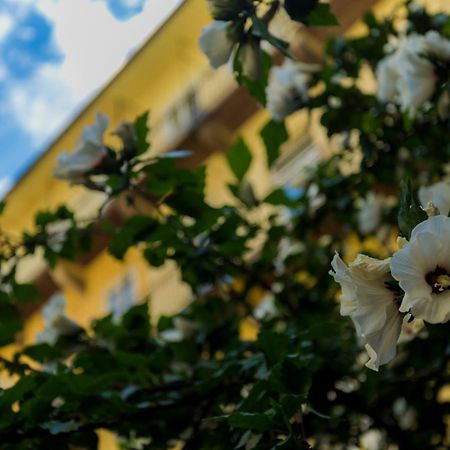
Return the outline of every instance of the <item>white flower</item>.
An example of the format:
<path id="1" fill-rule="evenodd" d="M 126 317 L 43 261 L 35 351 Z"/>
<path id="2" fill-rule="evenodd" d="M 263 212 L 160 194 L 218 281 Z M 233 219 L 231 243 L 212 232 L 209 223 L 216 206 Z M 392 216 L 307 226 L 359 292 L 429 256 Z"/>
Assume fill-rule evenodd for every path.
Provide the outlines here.
<path id="1" fill-rule="evenodd" d="M 399 104 L 402 110 L 414 114 L 416 110 L 432 97 L 435 89 L 436 79 L 434 64 L 426 56 L 433 56 L 446 61 L 450 59 L 450 41 L 442 37 L 436 31 L 430 31 L 424 36 L 413 34 L 398 40 L 395 51 L 381 60 L 378 65 L 376 71 L 378 83 L 378 99 L 384 102 L 391 102 Z"/>
<path id="2" fill-rule="evenodd" d="M 426 46 L 427 52 L 431 55 L 436 57 L 444 61 L 450 61 L 450 40 L 442 37 L 438 32 L 433 30 L 434 31 L 428 31 L 425 35 Z"/>
<path id="3" fill-rule="evenodd" d="M 418 191 L 418 197 L 421 204 L 423 208 L 427 207 L 430 201 L 434 206 L 438 208 L 440 214 L 448 216 L 450 209 L 450 182 L 442 181 L 426 187 L 420 187 Z"/>
<path id="4" fill-rule="evenodd" d="M 309 204 L 309 210 L 310 214 L 314 214 L 317 210 L 325 204 L 326 200 L 326 196 L 320 192 L 320 188 L 316 183 L 309 184 L 306 194 Z"/>
<path id="5" fill-rule="evenodd" d="M 308 85 L 311 78 L 311 72 L 316 71 L 318 66 L 301 63 L 297 63 L 287 59 L 282 65 L 272 68 L 266 90 L 267 100 L 267 109 L 275 120 L 281 121 L 286 117 L 302 107 L 302 106 L 308 99 Z"/>
<path id="6" fill-rule="evenodd" d="M 385 446 L 385 436 L 380 430 L 376 429 L 371 429 L 367 431 L 360 435 L 359 441 L 362 448 L 366 450 L 382 450 Z"/>
<path id="7" fill-rule="evenodd" d="M 384 102 L 393 102 L 399 104 L 403 111 L 408 111 L 412 114 L 426 101 L 430 99 L 434 91 L 436 79 L 433 64 L 421 55 L 424 51 L 424 40 L 423 36 L 413 35 L 401 40 L 397 50 L 392 54 L 386 57 L 380 61 L 377 67 L 376 73 L 378 81 L 378 99 Z"/>
<path id="8" fill-rule="evenodd" d="M 262 298 L 260 302 L 256 307 L 253 314 L 256 319 L 261 320 L 269 320 L 276 317 L 278 311 L 276 306 L 275 299 L 274 295 L 272 293 L 268 293 L 267 295 Z"/>
<path id="9" fill-rule="evenodd" d="M 289 256 L 300 253 L 305 250 L 305 245 L 299 242 L 295 242 L 288 237 L 283 237 L 279 242 L 277 255 L 273 262 L 276 274 L 279 275 L 283 274 L 285 270 L 285 261 Z"/>
<path id="10" fill-rule="evenodd" d="M 417 413 L 415 409 L 409 406 L 404 398 L 397 398 L 394 402 L 392 406 L 393 414 L 399 426 L 403 430 L 412 430 L 416 428 L 417 424 Z"/>
<path id="11" fill-rule="evenodd" d="M 82 182 L 86 174 L 99 165 L 108 153 L 103 142 L 103 135 L 108 126 L 109 122 L 108 118 L 102 114 L 97 114 L 97 122 L 93 125 L 85 129 L 79 141 L 75 150 L 71 153 L 63 153 L 59 155 L 57 165 L 54 170 L 54 176 L 57 178 L 70 181 L 72 183 L 78 183 Z"/>
<path id="12" fill-rule="evenodd" d="M 403 321 L 402 328 L 398 343 L 401 344 L 409 342 L 416 338 L 418 336 L 425 337 L 427 336 L 427 332 L 424 321 L 420 319 L 414 319 L 411 321 L 406 320 L 407 315 Z"/>
<path id="13" fill-rule="evenodd" d="M 357 200 L 356 204 L 358 208 L 357 217 L 358 228 L 363 235 L 369 234 L 375 231 L 378 227 L 382 218 L 382 214 L 385 198 L 381 195 L 373 192 L 369 192 L 366 197 L 367 198 Z"/>
<path id="14" fill-rule="evenodd" d="M 412 232 L 410 241 L 406 244 L 392 257 L 391 266 L 392 275 L 399 283 L 405 294 L 400 307 L 401 312 L 410 312 L 415 317 L 430 323 L 444 323 L 450 318 L 450 218 L 442 215 L 438 215 L 427 219 L 415 227 Z"/>
<path id="15" fill-rule="evenodd" d="M 174 317 L 173 322 L 174 328 L 168 329 L 163 331 L 159 333 L 159 337 L 164 341 L 171 343 L 176 342 L 180 342 L 184 340 L 192 337 L 199 329 L 198 325 L 190 320 L 186 319 L 182 317 Z"/>
<path id="16" fill-rule="evenodd" d="M 371 369 L 378 370 L 379 365 L 386 364 L 396 356 L 396 346 L 400 333 L 402 321 L 402 317 L 398 310 L 395 293 L 387 287 L 386 282 L 392 281 L 389 271 L 389 259 L 383 260 L 378 260 L 361 254 L 347 267 L 337 253 L 333 258 L 332 265 L 333 270 L 329 272 L 341 286 L 342 290 L 341 303 L 341 315 L 351 317 L 355 325 L 357 333 L 365 342 L 370 359 L 365 365 Z"/>
<path id="17" fill-rule="evenodd" d="M 210 65 L 214 68 L 217 68 L 227 63 L 231 56 L 235 43 L 235 42 L 231 35 L 230 28 L 230 23 L 225 21 L 214 21 L 202 30 L 202 33 L 199 40 L 200 47 L 204 54 L 208 57 Z"/>
<path id="18" fill-rule="evenodd" d="M 260 50 L 259 43 L 254 40 L 250 40 L 240 46 L 237 54 L 237 58 L 240 64 L 241 68 L 241 72 L 243 76 L 252 80 L 256 80 L 260 78 L 262 67 L 261 51 Z"/>
<path id="19" fill-rule="evenodd" d="M 47 242 L 48 245 L 54 252 L 58 253 L 62 248 L 66 240 L 67 232 L 72 228 L 73 224 L 72 220 L 67 219 L 60 221 L 51 223 L 46 226 L 46 230 L 49 235 Z"/>
<path id="20" fill-rule="evenodd" d="M 45 329 L 37 337 L 36 341 L 39 343 L 44 343 L 55 344 L 60 336 L 68 336 L 81 332 L 82 328 L 64 314 L 65 310 L 65 298 L 63 294 L 57 293 L 52 296 L 42 310 L 42 314 L 45 326 Z"/>

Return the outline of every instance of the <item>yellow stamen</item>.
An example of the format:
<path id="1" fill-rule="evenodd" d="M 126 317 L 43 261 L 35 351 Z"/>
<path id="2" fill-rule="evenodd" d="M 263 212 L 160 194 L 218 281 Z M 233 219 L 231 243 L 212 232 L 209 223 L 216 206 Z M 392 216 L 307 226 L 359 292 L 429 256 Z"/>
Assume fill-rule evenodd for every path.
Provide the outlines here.
<path id="1" fill-rule="evenodd" d="M 444 289 L 450 288 L 450 276 L 448 275 L 440 275 L 436 277 L 436 283 Z"/>

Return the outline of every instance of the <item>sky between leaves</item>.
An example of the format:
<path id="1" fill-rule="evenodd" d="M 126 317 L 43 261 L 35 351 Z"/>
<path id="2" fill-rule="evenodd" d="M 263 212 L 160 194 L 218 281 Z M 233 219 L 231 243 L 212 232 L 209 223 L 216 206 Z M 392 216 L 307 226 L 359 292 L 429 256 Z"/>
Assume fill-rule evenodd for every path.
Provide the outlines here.
<path id="1" fill-rule="evenodd" d="M 170 14 L 183 0 L 0 0 L 0 197 L 9 190 L 15 181 L 89 100 L 121 69 L 134 52 Z"/>

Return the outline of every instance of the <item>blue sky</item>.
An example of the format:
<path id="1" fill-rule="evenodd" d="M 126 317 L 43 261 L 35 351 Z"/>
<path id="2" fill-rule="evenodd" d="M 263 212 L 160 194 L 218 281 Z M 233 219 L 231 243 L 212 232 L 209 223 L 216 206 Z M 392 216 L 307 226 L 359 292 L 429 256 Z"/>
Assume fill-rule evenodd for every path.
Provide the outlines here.
<path id="1" fill-rule="evenodd" d="M 0 0 L 0 195 L 4 194 L 19 176 L 60 131 L 64 128 L 82 107 L 125 63 L 132 54 L 181 0 Z"/>

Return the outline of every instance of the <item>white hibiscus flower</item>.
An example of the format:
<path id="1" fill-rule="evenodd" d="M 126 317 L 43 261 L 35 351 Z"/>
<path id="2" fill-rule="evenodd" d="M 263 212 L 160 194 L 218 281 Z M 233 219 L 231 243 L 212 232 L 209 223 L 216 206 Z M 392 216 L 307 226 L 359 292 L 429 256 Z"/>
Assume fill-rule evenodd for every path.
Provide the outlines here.
<path id="1" fill-rule="evenodd" d="M 417 35 L 411 35 L 399 41 L 398 49 L 392 54 L 386 57 L 379 62 L 376 72 L 379 87 L 378 90 L 378 98 L 384 102 L 393 102 L 399 104 L 402 110 L 410 112 L 412 114 L 425 102 L 430 99 L 434 92 L 436 80 L 434 66 L 431 61 L 422 56 L 426 49 L 424 37 Z"/>
<path id="2" fill-rule="evenodd" d="M 85 129 L 79 141 L 75 150 L 71 153 L 63 153 L 59 155 L 57 165 L 54 170 L 54 176 L 60 179 L 67 180 L 73 184 L 82 183 L 86 174 L 91 171 L 103 161 L 107 154 L 107 150 L 103 142 L 103 135 L 107 128 L 109 123 L 108 117 L 102 114 L 96 114 L 97 122 L 93 125 Z"/>
<path id="3" fill-rule="evenodd" d="M 392 278 L 389 273 L 389 259 L 383 260 L 378 260 L 361 254 L 347 267 L 337 253 L 333 258 L 332 265 L 333 270 L 329 272 L 341 286 L 342 290 L 341 303 L 341 315 L 350 316 L 354 323 L 358 334 L 363 340 L 370 358 L 366 365 L 369 369 L 378 370 L 379 366 L 388 363 L 396 356 L 396 345 L 400 334 L 402 322 L 402 316 L 399 312 L 396 299 L 396 293 L 391 290 L 387 284 Z"/>
<path id="4" fill-rule="evenodd" d="M 276 274 L 281 275 L 286 271 L 285 262 L 288 257 L 302 252 L 305 250 L 305 245 L 302 243 L 293 241 L 290 237 L 283 237 L 279 242 L 277 255 L 273 262 Z"/>
<path id="5" fill-rule="evenodd" d="M 420 187 L 418 192 L 418 196 L 420 203 L 423 208 L 426 208 L 430 202 L 439 209 L 440 214 L 448 216 L 450 209 L 450 182 L 445 181 L 441 181 L 431 185 L 427 187 Z"/>
<path id="6" fill-rule="evenodd" d="M 217 68 L 228 63 L 232 57 L 236 56 L 241 68 L 241 74 L 250 79 L 255 80 L 259 78 L 262 70 L 262 62 L 259 42 L 249 37 L 247 41 L 238 46 L 238 39 L 235 38 L 233 30 L 233 23 L 228 21 L 216 20 L 203 29 L 199 41 L 199 46 L 208 59 L 212 68 Z"/>
<path id="7" fill-rule="evenodd" d="M 56 253 L 60 252 L 67 238 L 67 234 L 69 230 L 73 227 L 73 223 L 71 219 L 67 219 L 57 222 L 52 222 L 46 226 L 46 230 L 49 236 L 48 239 L 48 246 Z"/>
<path id="8" fill-rule="evenodd" d="M 274 318 L 278 315 L 278 310 L 275 301 L 275 297 L 273 293 L 269 293 L 264 296 L 254 310 L 254 317 L 258 320 L 269 320 Z"/>
<path id="9" fill-rule="evenodd" d="M 312 72 L 317 71 L 318 66 L 310 64 L 296 62 L 286 59 L 282 65 L 272 68 L 266 90 L 267 100 L 267 109 L 275 120 L 281 121 L 286 117 L 302 107 L 302 106 L 308 99 L 308 85 L 310 81 Z"/>
<path id="10" fill-rule="evenodd" d="M 83 330 L 80 326 L 70 319 L 65 314 L 65 307 L 66 303 L 64 295 L 60 293 L 57 293 L 52 296 L 44 307 L 42 312 L 45 328 L 36 338 L 37 343 L 48 343 L 54 345 L 61 336 L 68 336 L 76 334 Z"/>
<path id="11" fill-rule="evenodd" d="M 391 274 L 399 283 L 405 294 L 400 307 L 401 312 L 410 312 L 415 317 L 430 323 L 443 323 L 450 319 L 450 218 L 441 215 L 428 218 L 413 229 L 410 241 L 406 244 L 392 257 L 391 266 Z"/>
<path id="12" fill-rule="evenodd" d="M 231 56 L 235 43 L 235 41 L 231 35 L 230 22 L 224 21 L 214 21 L 203 29 L 199 41 L 200 47 L 204 54 L 208 57 L 210 64 L 213 68 L 217 68 L 227 63 Z"/>
<path id="13" fill-rule="evenodd" d="M 434 92 L 437 79 L 434 65 L 426 56 L 432 56 L 446 61 L 450 60 L 450 41 L 444 38 L 434 31 L 430 31 L 425 35 L 412 34 L 397 41 L 394 52 L 381 60 L 378 65 L 376 72 L 378 83 L 378 99 L 384 102 L 393 102 L 399 104 L 402 110 L 414 114 L 418 108 L 431 98 Z"/>
<path id="14" fill-rule="evenodd" d="M 428 31 L 425 35 L 426 46 L 427 52 L 431 55 L 436 57 L 444 61 L 450 61 L 450 40 L 443 37 L 436 31 L 432 31 Z"/>

